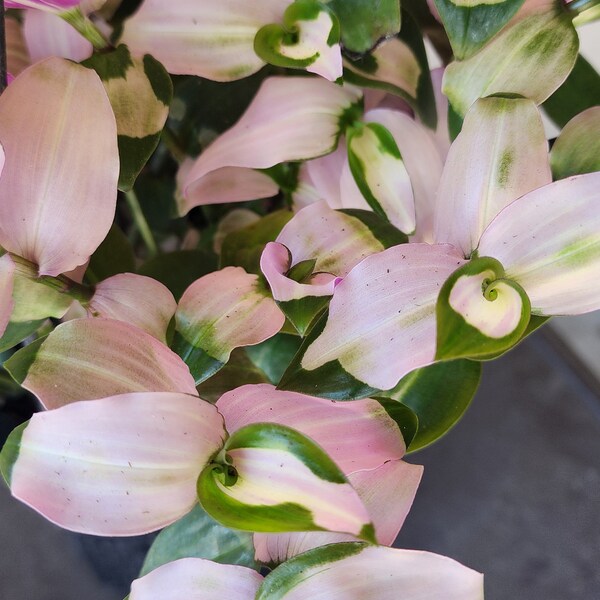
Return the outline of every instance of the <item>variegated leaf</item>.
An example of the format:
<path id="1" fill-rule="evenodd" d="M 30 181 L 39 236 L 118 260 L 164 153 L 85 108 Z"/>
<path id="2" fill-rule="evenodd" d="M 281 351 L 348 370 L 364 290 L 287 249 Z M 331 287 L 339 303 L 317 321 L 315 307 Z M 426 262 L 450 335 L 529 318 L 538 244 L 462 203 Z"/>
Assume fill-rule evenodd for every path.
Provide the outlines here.
<path id="1" fill-rule="evenodd" d="M 450 600 L 483 600 L 483 576 L 451 559 L 426 552 L 378 547 L 355 542 L 323 546 L 299 555 L 278 567 L 266 577 L 256 596 L 256 600 L 303 600 L 320 596 L 332 600 L 348 600 L 352 598 L 376 598 L 380 600 L 423 600 L 427 598 Z"/>
<path id="2" fill-rule="evenodd" d="M 132 583 L 131 590 L 127 600 L 179 600 L 183 598 L 191 600 L 252 600 L 263 579 L 259 573 L 247 567 L 227 564 L 220 564 L 201 558 L 183 558 L 164 565 L 136 580 Z"/>
<path id="3" fill-rule="evenodd" d="M 284 12 L 282 24 L 276 23 L 265 25 L 258 31 L 254 40 L 254 48 L 258 56 L 269 63 L 278 66 L 292 68 L 304 68 L 331 81 L 337 81 L 342 75 L 342 61 L 340 45 L 340 27 L 336 16 L 327 5 L 316 0 L 295 0 Z"/>
<path id="4" fill-rule="evenodd" d="M 115 120 L 105 91 L 98 76 L 91 71 L 64 59 L 50 58 L 34 65 L 19 75 L 0 97 L 0 137 L 6 153 L 6 160 L 0 181 L 0 245 L 7 250 L 38 265 L 40 274 L 54 276 L 71 270 L 85 262 L 105 237 L 114 217 L 119 169 Z M 27 165 L 27 177 L 23 177 L 23 165 Z"/>
<path id="5" fill-rule="evenodd" d="M 532 99 L 539 105 L 550 96 L 564 81 L 575 64 L 579 45 L 577 33 L 568 14 L 558 5 L 549 9 L 542 9 L 533 13 L 504 30 L 479 52 L 467 60 L 451 63 L 446 70 L 444 80 L 444 91 L 456 111 L 463 117 L 476 99 L 494 94 L 516 94 Z"/>
<path id="6" fill-rule="evenodd" d="M 356 125 L 349 130 L 347 137 L 349 165 L 355 180 L 364 197 L 375 212 L 388 220 L 399 229 L 408 235 L 414 232 L 416 224 L 414 196 L 411 182 L 399 149 L 392 134 L 381 124 L 373 123 Z"/>
<path id="7" fill-rule="evenodd" d="M 280 382 L 280 388 L 336 399 L 347 399 L 372 395 L 375 391 L 393 388 L 402 377 L 412 370 L 433 363 L 435 352 L 435 307 L 439 291 L 444 282 L 464 261 L 451 246 L 419 244 L 403 244 L 369 257 L 359 263 L 337 287 L 329 308 L 329 314 L 323 327 L 320 323 L 308 337 Z"/>
<path id="8" fill-rule="evenodd" d="M 450 148 L 440 183 L 435 214 L 435 238 L 437 243 L 449 243 L 460 249 L 465 257 L 469 257 L 478 244 L 482 233 L 497 214 L 515 199 L 532 190 L 551 182 L 552 178 L 548 158 L 548 145 L 539 111 L 531 100 L 520 98 L 489 97 L 477 100 L 467 114 L 461 132 Z"/>
<path id="9" fill-rule="evenodd" d="M 185 201 L 179 206 L 182 213 L 189 211 L 193 206 L 212 203 L 213 197 L 203 192 L 203 179 L 208 176 L 220 180 L 232 177 L 233 169 L 267 169 L 284 162 L 304 160 L 327 154 L 335 149 L 342 129 L 348 122 L 352 122 L 361 111 L 362 94 L 356 88 L 342 87 L 321 78 L 291 77 L 272 77 L 264 81 L 247 110 L 235 125 L 216 139 L 199 157 L 188 174 L 185 183 Z M 237 194 L 228 201 L 241 199 Z M 219 200 L 224 203 L 227 199 L 221 195 Z"/>
<path id="10" fill-rule="evenodd" d="M 158 144 L 162 130 L 167 118 L 173 93 L 173 89 L 170 77 L 161 64 L 148 53 L 141 58 L 132 57 L 127 47 L 122 45 L 109 53 L 97 53 L 83 64 L 97 71 L 101 78 L 113 108 L 117 124 L 120 163 L 119 188 L 123 190 L 131 189 L 139 173 Z"/>
<path id="11" fill-rule="evenodd" d="M 237 347 L 257 344 L 275 335 L 283 326 L 285 318 L 256 275 L 247 273 L 241 267 L 227 267 L 198 279 L 184 293 L 175 314 L 176 332 L 172 347 L 188 366 L 197 384 L 205 380 L 221 368 L 228 361 L 231 351 Z"/>
<path id="12" fill-rule="evenodd" d="M 340 469 L 317 444 L 294 429 L 273 423 L 250 424 L 236 431 L 228 440 L 222 452 L 203 471 L 198 480 L 198 497 L 205 510 L 224 525 L 244 530 L 270 532 L 330 530 L 350 533 L 368 541 L 374 541 L 374 530 L 366 509 Z"/>
<path id="13" fill-rule="evenodd" d="M 488 227 L 482 236 L 479 248 L 480 255 L 492 256 L 501 262 L 506 270 L 506 276 L 521 285 L 529 297 L 533 314 L 542 316 L 585 313 L 600 308 L 600 188 L 600 173 L 591 173 L 560 180 L 529 193 L 516 200 L 501 212 Z"/>
<path id="14" fill-rule="evenodd" d="M 45 338 L 37 340 L 17 352 L 5 363 L 5 367 L 17 382 L 37 396 L 45 407 L 50 409 L 81 400 L 90 400 L 130 392 L 153 391 L 178 392 L 192 394 L 196 393 L 194 381 L 186 366 L 180 358 L 148 333 L 121 321 L 101 318 L 87 319 L 74 320 L 60 325 Z"/>
<path id="15" fill-rule="evenodd" d="M 205 0 L 201 2 L 194 0 L 179 0 L 176 12 L 162 0 L 145 0 L 136 13 L 126 21 L 120 41 L 128 45 L 134 55 L 141 56 L 149 52 L 164 65 L 170 73 L 195 75 L 218 81 L 229 81 L 244 78 L 259 70 L 265 63 L 256 54 L 252 45 L 257 32 L 263 25 L 281 22 L 285 9 L 290 5 L 290 0 L 264 0 L 250 4 L 245 0 Z"/>
<path id="16" fill-rule="evenodd" d="M 436 359 L 443 360 L 465 357 L 470 358 L 485 358 L 502 352 L 517 343 L 526 330 L 530 316 L 530 304 L 527 295 L 519 285 L 505 276 L 504 268 L 497 260 L 487 257 L 475 258 L 454 272 L 443 285 L 437 301 L 437 340 Z"/>
<path id="17" fill-rule="evenodd" d="M 600 171 L 600 105 L 584 111 L 569 121 L 560 134 L 553 146 L 550 155 L 552 170 L 555 179 L 563 179 L 571 176 Z"/>
<path id="18" fill-rule="evenodd" d="M 119 395 L 86 402 L 78 402 L 53 410 L 36 413 L 29 422 L 13 431 L 0 454 L 0 468 L 14 495 L 53 522 L 70 530 L 99 535 L 135 535 L 155 530 L 173 522 L 188 512 L 196 504 L 195 483 L 199 473 L 213 454 L 221 448 L 226 434 L 221 417 L 213 406 L 197 397 L 174 393 L 139 393 Z"/>
<path id="19" fill-rule="evenodd" d="M 174 297 L 166 287 L 152 278 L 130 273 L 121 273 L 105 279 L 95 286 L 94 294 L 87 307 L 88 314 L 93 317 L 101 317 L 120 320 L 135 326 L 149 333 L 161 342 L 166 343 L 166 337 L 167 329 L 177 307 Z"/>

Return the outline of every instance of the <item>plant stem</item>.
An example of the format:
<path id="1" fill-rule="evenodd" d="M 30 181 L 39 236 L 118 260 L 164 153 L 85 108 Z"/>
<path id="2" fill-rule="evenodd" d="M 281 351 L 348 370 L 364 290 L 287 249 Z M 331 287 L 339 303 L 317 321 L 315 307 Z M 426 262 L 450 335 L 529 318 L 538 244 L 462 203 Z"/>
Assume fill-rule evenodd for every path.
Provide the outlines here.
<path id="1" fill-rule="evenodd" d="M 65 275 L 51 276 L 45 275 L 37 276 L 38 269 L 37 265 L 17 255 L 11 254 L 12 259 L 18 272 L 31 280 L 49 287 L 78 301 L 83 305 L 86 306 L 94 295 L 94 287 L 76 282 Z"/>
<path id="2" fill-rule="evenodd" d="M 4 0 L 0 0 L 0 94 L 7 88 L 7 67 L 6 44 L 5 17 L 5 13 Z"/>
<path id="3" fill-rule="evenodd" d="M 61 18 L 67 22 L 92 44 L 95 50 L 103 50 L 110 47 L 110 44 L 92 21 L 83 13 L 78 6 L 72 9 L 58 13 Z"/>
<path id="4" fill-rule="evenodd" d="M 140 234 L 147 248 L 150 259 L 157 256 L 159 252 L 157 245 L 151 230 L 141 208 L 138 198 L 133 190 L 125 191 L 125 197 L 133 219 Z"/>

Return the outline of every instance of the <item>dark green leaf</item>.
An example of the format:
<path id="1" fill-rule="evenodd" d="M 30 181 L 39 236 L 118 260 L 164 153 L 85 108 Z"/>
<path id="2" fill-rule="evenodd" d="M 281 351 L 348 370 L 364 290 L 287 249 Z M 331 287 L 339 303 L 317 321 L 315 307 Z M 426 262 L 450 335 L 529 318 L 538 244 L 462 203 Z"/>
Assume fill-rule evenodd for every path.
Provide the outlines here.
<path id="1" fill-rule="evenodd" d="M 567 122 L 581 112 L 600 103 L 600 74 L 579 54 L 574 68 L 564 82 L 542 105 L 544 110 L 555 123 L 561 127 L 565 126 Z"/>
<path id="2" fill-rule="evenodd" d="M 173 294 L 177 301 L 189 285 L 197 279 L 217 269 L 217 260 L 215 255 L 204 251 L 196 250 L 182 250 L 160 255 L 150 260 L 141 266 L 138 271 L 140 275 L 145 275 L 153 278 L 164 284 Z"/>
<path id="3" fill-rule="evenodd" d="M 361 0 L 331 0 L 329 4 L 340 20 L 342 42 L 345 49 L 353 53 L 363 54 L 373 48 L 380 39 L 394 35 L 400 30 L 401 18 L 399 0 L 380 0 L 376 2 Z"/>
<path id="4" fill-rule="evenodd" d="M 414 439 L 419 429 L 419 421 L 415 412 L 406 405 L 398 401 L 382 396 L 373 397 L 382 405 L 388 414 L 397 424 L 402 434 L 407 449 Z"/>
<path id="5" fill-rule="evenodd" d="M 222 564 L 235 564 L 253 568 L 257 566 L 254 560 L 254 547 L 251 533 L 232 530 L 218 523 L 198 505 L 189 514 L 161 531 L 149 550 L 140 573 L 140 577 L 145 575 L 154 569 L 168 562 L 187 557 L 204 558 Z"/>
<path id="6" fill-rule="evenodd" d="M 88 281 L 93 284 L 97 283 L 114 275 L 127 272 L 135 272 L 135 260 L 133 248 L 127 237 L 117 225 L 113 224 L 106 237 L 91 257 L 85 276 Z"/>
<path id="7" fill-rule="evenodd" d="M 467 58 L 473 54 L 498 32 L 514 16 L 525 0 L 505 0 L 492 4 L 479 4 L 473 7 L 459 6 L 450 0 L 434 0 L 451 43 L 456 58 L 460 60 Z"/>
<path id="8" fill-rule="evenodd" d="M 418 430 L 409 447 L 409 452 L 421 449 L 437 440 L 456 424 L 468 407 L 478 387 L 481 374 L 481 363 L 462 359 L 460 360 L 438 363 L 413 371 L 404 377 L 393 390 L 382 394 L 409 407 L 418 416 Z"/>
<path id="9" fill-rule="evenodd" d="M 196 385 L 198 385 L 218 372 L 226 363 L 219 360 L 209 355 L 204 349 L 189 342 L 176 330 L 171 346 L 171 349 L 180 356 L 188 367 L 195 381 Z"/>
<path id="10" fill-rule="evenodd" d="M 204 399 L 214 403 L 226 392 L 246 384 L 275 383 L 268 378 L 266 374 L 255 365 L 248 356 L 244 348 L 237 348 L 232 351 L 229 361 L 223 368 L 208 379 L 197 386 L 198 393 Z"/>
<path id="11" fill-rule="evenodd" d="M 331 361 L 309 372 L 301 367 L 302 359 L 306 350 L 323 331 L 329 314 L 325 312 L 311 330 L 281 378 L 278 389 L 297 392 L 320 397 L 329 398 L 335 400 L 351 400 L 376 395 L 379 391 L 356 379 L 346 371 L 342 367 L 338 360 Z"/>
<path id="12" fill-rule="evenodd" d="M 274 241 L 284 226 L 294 216 L 291 211 L 279 210 L 264 217 L 252 225 L 228 234 L 225 238 L 222 245 L 220 267 L 233 266 L 240 266 L 250 273 L 260 274 L 260 257 L 265 246 L 269 241 Z"/>
<path id="13" fill-rule="evenodd" d="M 253 363 L 266 374 L 271 383 L 277 384 L 299 348 L 302 341 L 299 336 L 280 333 L 257 345 L 246 347 L 245 351 Z"/>
<path id="14" fill-rule="evenodd" d="M 46 320 L 45 318 L 40 320 L 22 322 L 9 322 L 3 334 L 0 338 L 0 352 L 3 352 L 15 346 L 37 331 Z"/>

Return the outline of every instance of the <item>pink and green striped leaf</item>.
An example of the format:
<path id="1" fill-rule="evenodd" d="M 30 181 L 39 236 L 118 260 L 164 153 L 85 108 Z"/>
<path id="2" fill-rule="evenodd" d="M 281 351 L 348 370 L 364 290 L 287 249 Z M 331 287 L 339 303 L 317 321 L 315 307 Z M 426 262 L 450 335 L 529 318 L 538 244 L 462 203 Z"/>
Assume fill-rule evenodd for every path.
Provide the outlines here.
<path id="1" fill-rule="evenodd" d="M 435 238 L 437 243 L 450 243 L 460 249 L 465 257 L 469 257 L 478 244 L 482 233 L 497 214 L 512 201 L 530 191 L 551 182 L 552 178 L 548 158 L 548 146 L 540 114 L 533 101 L 523 98 L 488 97 L 476 101 L 467 114 L 461 132 L 451 146 L 440 182 L 435 213 Z"/>
<path id="2" fill-rule="evenodd" d="M 373 469 L 361 470 L 349 474 L 348 478 L 366 507 L 373 520 L 377 542 L 383 545 L 390 546 L 396 538 L 412 505 L 423 471 L 423 467 L 406 463 L 400 460 L 390 460 Z M 254 534 L 254 544 L 256 548 L 256 559 L 269 564 L 279 564 L 298 554 L 323 545 L 358 540 L 349 534 L 323 532 L 305 532 L 299 533 L 266 534 L 258 533 Z"/>
<path id="3" fill-rule="evenodd" d="M 506 276 L 503 266 L 495 258 L 481 257 L 472 260 L 455 271 L 447 280 L 440 291 L 436 309 L 437 321 L 437 337 L 436 360 L 454 359 L 463 357 L 484 359 L 502 352 L 516 344 L 525 332 L 530 318 L 530 301 L 522 287 Z"/>
<path id="4" fill-rule="evenodd" d="M 426 552 L 378 547 L 356 542 L 350 542 L 319 547 L 295 557 L 276 568 L 265 579 L 256 596 L 256 600 L 302 600 L 309 598 L 325 597 L 329 600 L 347 600 L 351 598 L 376 598 L 380 600 L 423 600 L 427 598 L 450 600 L 483 600 L 483 575 L 472 570 L 449 558 Z"/>
<path id="5" fill-rule="evenodd" d="M 466 60 L 452 63 L 446 69 L 444 80 L 444 91 L 456 111 L 463 117 L 476 99 L 494 94 L 517 94 L 531 99 L 537 104 L 541 104 L 560 86 L 569 74 L 576 61 L 579 44 L 577 33 L 568 14 L 559 5 L 536 11 L 502 31 L 481 50 Z"/>
<path id="6" fill-rule="evenodd" d="M 183 598 L 191 600 L 252 600 L 263 580 L 262 576 L 254 570 L 243 566 L 216 563 L 202 558 L 187 557 L 163 565 L 133 582 L 130 593 L 126 600 L 179 600 Z"/>
<path id="7" fill-rule="evenodd" d="M 403 242 L 406 238 L 397 230 L 365 211 L 357 210 L 339 211 L 329 208 L 325 202 L 316 202 L 302 209 L 285 225 L 277 237 L 276 242 L 267 244 L 261 258 L 261 268 L 270 286 L 274 298 L 301 335 L 305 334 L 317 315 L 325 308 L 339 278 L 345 277 L 352 268 L 367 256 L 377 253 L 389 246 Z"/>
<path id="8" fill-rule="evenodd" d="M 211 203 L 213 198 L 202 193 L 202 179 L 211 173 L 213 177 L 221 176 L 219 170 L 228 169 L 222 173 L 231 178 L 231 169 L 267 169 L 283 162 L 305 160 L 327 154 L 336 148 L 341 129 L 348 120 L 352 121 L 361 110 L 361 92 L 355 88 L 343 87 L 319 78 L 293 77 L 272 77 L 265 80 L 247 110 L 233 127 L 221 135 L 202 153 L 193 166 L 185 181 L 185 200 L 179 209 L 184 214 L 194 206 Z"/>
<path id="9" fill-rule="evenodd" d="M 274 423 L 292 427 L 309 437 L 323 448 L 346 475 L 355 471 L 375 468 L 389 460 L 402 458 L 405 451 L 404 441 L 396 424 L 376 400 L 367 399 L 344 403 L 340 403 L 312 396 L 279 390 L 268 384 L 242 386 L 224 394 L 217 402 L 216 406 L 224 418 L 228 432 L 233 435 L 240 428 L 257 423 Z M 354 451 L 360 439 L 361 453 Z"/>
<path id="10" fill-rule="evenodd" d="M 531 302 L 532 314 L 543 316 L 586 313 L 600 308 L 600 173 L 590 173 L 562 179 L 522 196 L 503 210 L 488 227 L 482 236 L 479 248 L 480 255 L 492 256 L 502 263 L 506 271 L 506 276 L 520 285 L 526 292 Z"/>
<path id="11" fill-rule="evenodd" d="M 87 307 L 88 314 L 93 317 L 101 317 L 123 321 L 147 332 L 160 341 L 166 344 L 166 335 L 169 324 L 176 311 L 177 305 L 171 292 L 163 285 L 152 278 L 130 273 L 121 273 L 104 280 L 95 286 L 94 294 Z"/>
<path id="12" fill-rule="evenodd" d="M 439 291 L 444 282 L 464 261 L 451 246 L 419 244 L 403 244 L 371 256 L 359 263 L 337 287 L 329 308 L 329 313 L 323 329 L 315 327 L 314 334 L 308 337 L 281 380 L 280 388 L 337 399 L 347 399 L 370 395 L 375 391 L 393 388 L 403 376 L 415 369 L 434 362 L 436 333 L 435 308 Z"/>
<path id="13" fill-rule="evenodd" d="M 216 0 L 179 0 L 176 12 L 161 0 L 145 0 L 136 13 L 126 21 L 120 41 L 128 46 L 136 57 L 150 52 L 173 74 L 194 75 L 217 81 L 230 81 L 246 77 L 257 71 L 264 65 L 264 61 L 255 53 L 253 43 L 257 32 L 264 25 L 281 21 L 290 0 L 265 0 L 250 4 L 244 0 L 230 0 L 223 2 Z"/>
<path id="14" fill-rule="evenodd" d="M 563 179 L 571 176 L 600 171 L 600 106 L 595 106 L 582 112 L 567 123 L 553 145 L 550 155 L 550 160 L 553 174 L 555 179 Z"/>
<path id="15" fill-rule="evenodd" d="M 34 65 L 17 77 L 0 98 L 0 138 L 7 155 L 0 183 L 0 245 L 8 251 L 23 257 L 38 265 L 40 274 L 55 276 L 83 264 L 106 236 L 114 217 L 119 166 L 115 120 L 110 104 L 100 80 L 92 71 L 63 59 L 51 58 Z M 23 165 L 27 165 L 27 177 L 23 177 Z"/>
<path id="16" fill-rule="evenodd" d="M 12 431 L 0 455 L 0 469 L 14 496 L 63 528 L 90 534 L 114 536 L 137 535 L 164 527 L 189 512 L 196 502 L 195 485 L 199 473 L 223 444 L 226 434 L 221 417 L 213 406 L 197 397 L 174 393 L 138 393 L 114 396 L 86 402 L 78 402 L 53 410 L 36 413 L 29 422 Z"/>
<path id="17" fill-rule="evenodd" d="M 5 363 L 5 367 L 17 382 L 37 396 L 45 407 L 50 409 L 81 400 L 91 400 L 131 392 L 175 392 L 196 394 L 194 381 L 187 367 L 179 357 L 148 333 L 121 321 L 101 318 L 74 320 L 60 325 L 46 337 L 37 340 L 17 352 Z"/>
<path id="18" fill-rule="evenodd" d="M 59 11 L 67 10 L 79 4 L 83 0 L 5 0 L 5 8 L 37 8 L 43 10 L 60 12 Z"/>
<path id="19" fill-rule="evenodd" d="M 240 428 L 230 436 L 222 452 L 202 472 L 198 480 L 198 497 L 204 509 L 217 520 L 228 527 L 258 532 L 313 531 L 323 530 L 345 532 L 372 542 L 374 538 L 374 530 L 366 509 L 340 469 L 319 445 L 296 430 L 285 426 L 272 423 L 256 423 Z"/>
<path id="20" fill-rule="evenodd" d="M 295 0 L 284 12 L 281 24 L 277 23 L 268 24 L 259 29 L 254 40 L 254 51 L 266 62 L 281 67 L 305 69 L 310 72 L 315 73 L 331 81 L 337 81 L 342 75 L 342 61 L 340 45 L 340 27 L 337 17 L 327 5 L 316 0 Z"/>
<path id="21" fill-rule="evenodd" d="M 361 192 L 373 210 L 382 217 L 387 219 L 400 230 L 407 234 L 413 234 L 416 225 L 414 195 L 411 182 L 404 161 L 393 136 L 383 125 L 372 122 L 367 124 L 358 124 L 351 127 L 347 133 L 348 158 L 350 169 Z"/>
<path id="22" fill-rule="evenodd" d="M 138 175 L 157 146 L 160 139 L 160 135 L 167 118 L 173 94 L 173 87 L 170 77 L 162 65 L 148 53 L 141 58 L 133 57 L 126 46 L 121 45 L 109 52 L 95 54 L 83 64 L 89 68 L 93 69 L 99 74 L 109 98 L 116 118 L 120 161 L 119 188 L 126 191 L 131 189 Z"/>
<path id="23" fill-rule="evenodd" d="M 257 275 L 250 274 L 239 267 L 227 267 L 200 278 L 189 287 L 182 296 L 175 314 L 176 330 L 172 348 L 188 364 L 197 385 L 214 374 L 228 361 L 231 351 L 235 348 L 259 343 L 275 335 L 285 323 L 285 317 L 264 287 Z"/>

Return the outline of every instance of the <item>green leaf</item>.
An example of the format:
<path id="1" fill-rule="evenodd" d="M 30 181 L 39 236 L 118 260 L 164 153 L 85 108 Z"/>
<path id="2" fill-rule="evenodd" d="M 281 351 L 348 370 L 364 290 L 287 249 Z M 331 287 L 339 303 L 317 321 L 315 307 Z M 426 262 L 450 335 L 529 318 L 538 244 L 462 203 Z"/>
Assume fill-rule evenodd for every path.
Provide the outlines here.
<path id="1" fill-rule="evenodd" d="M 318 547 L 293 557 L 276 568 L 267 576 L 256 594 L 256 600 L 282 600 L 289 592 L 293 592 L 294 587 L 311 577 L 328 570 L 330 564 L 361 553 L 368 545 L 357 542 L 330 544 Z"/>
<path id="2" fill-rule="evenodd" d="M 13 467 L 17 460 L 19 454 L 22 436 L 29 422 L 28 421 L 18 426 L 10 433 L 3 446 L 0 453 L 0 472 L 6 483 L 10 488 Z"/>
<path id="3" fill-rule="evenodd" d="M 583 111 L 597 105 L 600 101 L 600 75 L 582 56 L 578 55 L 574 68 L 564 82 L 542 105 L 543 109 L 556 124 L 563 127 L 574 117 Z"/>
<path id="4" fill-rule="evenodd" d="M 284 372 L 298 350 L 302 341 L 298 336 L 281 333 L 257 345 L 245 347 L 245 351 L 254 365 L 255 365 L 265 373 L 271 383 L 276 385 L 280 380 Z"/>
<path id="5" fill-rule="evenodd" d="M 385 249 L 408 242 L 408 236 L 395 227 L 385 219 L 371 211 L 360 209 L 339 209 L 339 212 L 355 218 L 359 220 L 370 229 L 375 238 L 382 244 Z"/>
<path id="6" fill-rule="evenodd" d="M 85 277 L 90 283 L 95 284 L 117 274 L 129 272 L 135 272 L 135 258 L 133 248 L 128 239 L 117 224 L 113 224 L 106 237 L 94 253 L 91 258 L 86 271 Z"/>
<path id="7" fill-rule="evenodd" d="M 294 327 L 300 336 L 305 336 L 315 322 L 327 307 L 331 299 L 331 296 L 306 296 L 302 298 L 285 301 L 278 301 L 277 304 L 286 316 L 289 321 Z"/>
<path id="8" fill-rule="evenodd" d="M 228 266 L 240 266 L 250 273 L 261 274 L 260 265 L 260 257 L 265 246 L 269 241 L 274 241 L 284 226 L 292 217 L 293 213 L 287 210 L 279 210 L 268 215 L 249 226 L 228 234 L 223 241 L 221 253 L 220 268 Z"/>
<path id="9" fill-rule="evenodd" d="M 222 369 L 226 363 L 211 356 L 201 347 L 196 346 L 187 340 L 177 331 L 175 331 L 173 340 L 170 346 L 173 351 L 180 356 L 188 367 L 197 385 L 203 382 Z"/>
<path id="10" fill-rule="evenodd" d="M 36 320 L 23 322 L 9 322 L 3 334 L 0 338 L 0 352 L 3 352 L 15 346 L 37 331 L 46 320 L 45 318 L 40 320 Z"/>
<path id="11" fill-rule="evenodd" d="M 462 60 L 472 55 L 508 23 L 522 5 L 525 0 L 501 0 L 497 2 L 488 4 L 472 2 L 461 0 L 434 0 L 451 43 L 456 58 Z"/>
<path id="12" fill-rule="evenodd" d="M 472 260 L 458 269 L 449 277 L 441 288 L 436 307 L 437 323 L 437 337 L 436 360 L 445 360 L 464 357 L 486 359 L 512 347 L 519 341 L 526 330 L 530 317 L 530 302 L 524 290 L 515 282 L 504 277 L 504 269 L 497 260 L 487 257 L 480 257 Z"/>
<path id="13" fill-rule="evenodd" d="M 252 568 L 257 567 L 254 557 L 254 547 L 251 533 L 232 530 L 220 524 L 207 514 L 198 504 L 192 511 L 175 523 L 163 529 L 154 541 L 146 556 L 140 575 L 141 577 L 158 567 L 177 559 L 191 557 L 208 559 L 218 563 L 241 565 Z"/>
<path id="14" fill-rule="evenodd" d="M 399 0 L 380 0 L 376 2 L 366 2 L 362 0 L 331 0 L 328 5 L 336 14 L 339 20 L 341 28 L 341 37 L 344 48 L 350 52 L 362 54 L 374 47 L 379 40 L 396 34 L 400 29 L 401 20 Z"/>
<path id="15" fill-rule="evenodd" d="M 282 24 L 269 24 L 262 27 L 257 33 L 254 40 L 254 49 L 257 55 L 266 62 L 277 66 L 289 68 L 305 68 L 316 62 L 320 55 L 315 43 L 331 46 L 340 42 L 340 26 L 336 15 L 324 4 L 315 0 L 297 0 L 288 6 L 283 15 Z M 302 57 L 302 29 L 305 22 L 316 21 L 320 16 L 323 12 L 331 19 L 331 27 L 327 39 L 313 40 L 311 35 L 310 42 L 305 48 L 306 54 Z"/>
<path id="16" fill-rule="evenodd" d="M 331 361 L 309 372 L 301 367 L 302 359 L 307 349 L 322 332 L 327 321 L 328 312 L 325 312 L 311 330 L 281 378 L 277 388 L 335 400 L 350 400 L 363 398 L 375 395 L 380 391 L 356 379 L 346 371 L 337 360 Z"/>
<path id="17" fill-rule="evenodd" d="M 561 179 L 576 175 L 600 171 L 600 105 L 586 110 L 578 115 L 566 125 L 554 144 L 550 154 L 550 160 L 554 179 Z"/>
<path id="18" fill-rule="evenodd" d="M 170 77 L 162 65 L 150 55 L 146 55 L 141 59 L 132 57 L 127 47 L 121 44 L 115 50 L 102 53 L 96 53 L 81 64 L 96 71 L 102 80 L 114 111 L 117 127 L 120 162 L 119 189 L 126 191 L 130 190 L 139 174 L 158 144 L 161 132 L 168 116 L 169 106 L 173 96 L 173 87 Z"/>
<path id="19" fill-rule="evenodd" d="M 398 401 L 382 396 L 375 396 L 374 399 L 378 401 L 383 407 L 387 413 L 397 424 L 401 432 L 407 449 L 415 438 L 419 429 L 419 420 L 417 415 L 412 409 Z"/>
<path id="20" fill-rule="evenodd" d="M 30 368 L 35 361 L 39 350 L 43 343 L 48 338 L 45 336 L 39 338 L 16 352 L 4 363 L 4 367 L 18 384 L 22 384 L 26 378 Z"/>
<path id="21" fill-rule="evenodd" d="M 563 82 L 574 66 L 577 56 L 579 44 L 577 33 L 568 14 L 559 6 L 546 11 L 533 13 L 503 30 L 478 52 L 466 60 L 451 63 L 446 69 L 444 76 L 444 91 L 455 110 L 463 117 L 476 99 L 496 94 L 515 94 L 529 98 L 538 104 L 544 102 Z"/>
<path id="22" fill-rule="evenodd" d="M 452 361 L 438 363 L 415 370 L 402 378 L 395 388 L 381 395 L 390 397 L 390 402 L 398 402 L 412 410 L 418 419 L 418 428 L 416 434 L 408 446 L 409 452 L 415 451 L 431 444 L 441 437 L 455 425 L 467 409 L 478 387 L 482 368 L 480 362 L 461 359 Z"/>
<path id="23" fill-rule="evenodd" d="M 435 129 L 437 122 L 437 114 L 433 89 L 427 57 L 422 34 L 411 15 L 403 10 L 402 15 L 402 28 L 396 39 L 385 41 L 371 53 L 353 60 L 345 60 L 344 78 L 347 82 L 369 88 L 380 89 L 399 96 L 406 100 L 417 113 L 425 125 Z"/>
<path id="24" fill-rule="evenodd" d="M 138 273 L 154 278 L 165 285 L 173 294 L 177 301 L 189 285 L 197 279 L 217 269 L 217 260 L 215 254 L 199 250 L 181 250 L 158 256 L 148 261 L 139 268 Z"/>
<path id="25" fill-rule="evenodd" d="M 238 348 L 233 350 L 228 362 L 222 369 L 206 380 L 197 386 L 198 394 L 204 399 L 214 403 L 226 392 L 246 384 L 273 383 L 262 370 L 253 363 L 248 356 L 244 348 Z"/>

